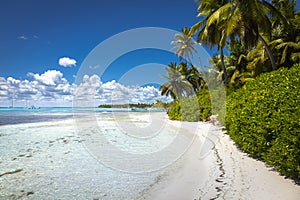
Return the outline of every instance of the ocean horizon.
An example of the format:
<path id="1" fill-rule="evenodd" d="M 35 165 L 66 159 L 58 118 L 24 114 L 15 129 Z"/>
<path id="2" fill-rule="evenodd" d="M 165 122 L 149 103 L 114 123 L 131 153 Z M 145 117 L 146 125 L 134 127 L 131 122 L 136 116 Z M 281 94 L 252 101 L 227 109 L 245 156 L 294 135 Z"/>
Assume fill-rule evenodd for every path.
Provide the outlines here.
<path id="1" fill-rule="evenodd" d="M 39 107 L 35 108 L 16 107 L 12 108 L 8 107 L 0 107 L 0 126 L 2 125 L 17 124 L 26 123 L 43 122 L 61 120 L 71 118 L 75 116 L 84 116 L 91 113 L 122 112 L 164 112 L 163 110 L 157 109 L 137 109 L 133 110 L 130 108 L 109 108 L 87 107 Z"/>

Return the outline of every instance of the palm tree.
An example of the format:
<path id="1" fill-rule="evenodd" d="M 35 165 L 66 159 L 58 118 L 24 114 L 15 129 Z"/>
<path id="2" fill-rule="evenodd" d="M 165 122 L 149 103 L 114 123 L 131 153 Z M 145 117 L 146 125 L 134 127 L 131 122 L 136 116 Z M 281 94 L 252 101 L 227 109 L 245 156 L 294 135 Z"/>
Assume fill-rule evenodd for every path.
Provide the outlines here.
<path id="1" fill-rule="evenodd" d="M 214 22 L 210 22 L 210 18 L 214 13 L 218 11 L 218 9 L 225 5 L 228 1 L 226 0 L 222 1 L 208 0 L 204 0 L 202 1 L 198 1 L 200 4 L 198 8 L 198 12 L 199 12 L 198 16 L 200 17 L 204 17 L 204 19 L 203 19 L 194 25 L 190 30 L 190 34 L 193 35 L 199 32 L 197 37 L 197 41 L 203 43 L 211 48 L 216 45 L 218 46 L 218 50 L 220 51 L 220 57 L 223 74 L 223 76 L 225 84 L 228 84 L 228 77 L 226 67 L 224 61 L 224 54 L 223 49 L 226 43 L 226 37 L 224 36 L 224 32 L 220 29 L 219 24 L 221 24 L 221 22 L 218 23 Z"/>
<path id="2" fill-rule="evenodd" d="M 190 82 L 194 89 L 194 93 L 195 91 L 196 93 L 200 91 L 200 89 L 202 89 L 205 85 L 206 84 L 203 78 L 202 77 L 202 76 L 198 70 L 196 66 L 192 65 L 190 69 L 189 70 L 188 77 L 187 75 L 187 80 Z"/>
<path id="3" fill-rule="evenodd" d="M 286 19 L 288 23 L 280 24 L 278 23 L 279 19 L 277 16 L 272 17 L 273 26 L 272 33 L 272 38 L 268 45 L 272 51 L 274 56 L 275 61 L 281 66 L 292 66 L 295 62 L 299 61 L 300 55 L 300 27 L 299 23 L 300 15 L 294 13 L 295 5 L 295 1 L 290 2 L 290 0 L 273 0 L 274 4 Z M 245 55 L 241 55 L 249 61 L 247 68 L 252 70 L 257 75 L 263 71 L 263 69 L 259 69 L 263 66 L 267 66 L 265 64 L 268 59 L 266 49 L 262 43 L 258 43 L 255 49 L 253 49 Z"/>
<path id="4" fill-rule="evenodd" d="M 287 60 L 295 62 L 300 61 L 300 39 L 297 39 L 299 40 L 295 42 L 291 41 L 283 41 L 283 39 L 279 39 L 272 42 L 277 43 L 277 44 L 275 47 L 276 50 L 279 50 L 281 56 L 280 60 L 280 64 L 284 64 Z"/>
<path id="5" fill-rule="evenodd" d="M 272 24 L 270 18 L 270 13 L 279 16 L 280 19 L 284 19 L 280 12 L 271 4 L 263 0 L 242 0 L 222 1 L 218 8 L 216 7 L 212 8 L 212 6 L 206 6 L 210 2 L 213 6 L 212 0 L 204 0 L 205 4 L 203 7 L 202 2 L 198 9 L 202 8 L 202 13 L 207 16 L 204 20 L 205 22 L 204 31 L 211 26 L 217 26 L 217 30 L 221 31 L 220 47 L 225 42 L 227 38 L 233 38 L 238 35 L 239 37 L 246 48 L 255 47 L 258 41 L 261 41 L 269 56 L 272 66 L 273 70 L 276 70 L 277 68 L 274 57 L 264 37 L 271 39 Z M 196 24 L 194 30 L 202 26 Z"/>
<path id="6" fill-rule="evenodd" d="M 167 70 L 168 76 L 162 75 L 167 81 L 160 86 L 161 94 L 162 95 L 171 96 L 175 101 L 176 99 L 180 100 L 185 97 L 187 97 L 193 95 L 193 88 L 189 81 L 187 80 L 185 76 L 180 73 L 178 69 L 178 68 L 180 68 L 172 63 L 167 67 L 165 67 L 166 72 Z"/>
<path id="7" fill-rule="evenodd" d="M 175 54 L 177 54 L 181 60 L 185 55 L 190 63 L 192 63 L 190 58 L 193 58 L 193 54 L 198 54 L 197 50 L 195 49 L 194 45 L 199 45 L 200 43 L 194 41 L 192 37 L 191 31 L 189 28 L 185 27 L 181 30 L 181 34 L 176 34 L 175 36 L 176 40 L 171 43 L 178 45 L 174 47 L 176 50 Z M 197 67 L 193 65 L 189 70 L 188 67 L 188 63 L 186 62 L 181 62 L 178 67 L 181 74 L 186 77 L 187 80 L 191 83 L 193 87 L 195 92 L 197 92 L 206 84 L 204 80 L 201 76 L 201 75 L 197 69 Z M 200 59 L 199 62 L 201 64 Z"/>
<path id="8" fill-rule="evenodd" d="M 178 65 L 178 70 L 182 76 L 184 76 L 186 79 L 189 74 L 189 67 L 187 62 L 180 62 Z"/>
<path id="9" fill-rule="evenodd" d="M 272 0 L 272 2 L 276 8 L 280 11 L 287 21 L 288 22 L 282 25 L 277 23 L 280 20 L 274 15 L 273 19 L 275 26 L 272 31 L 273 35 L 273 39 L 269 44 L 277 57 L 277 62 L 284 66 L 292 66 L 294 62 L 299 62 L 300 58 L 300 22 L 299 24 L 300 18 L 300 12 L 295 13 L 296 4 L 296 0 Z"/>
<path id="10" fill-rule="evenodd" d="M 176 49 L 176 50 L 175 54 L 179 56 L 180 60 L 181 59 L 185 56 L 189 62 L 191 62 L 191 58 L 193 58 L 193 53 L 197 54 L 198 53 L 196 49 L 195 50 L 194 45 L 198 44 L 198 43 L 194 41 L 191 34 L 190 33 L 190 29 L 186 27 L 185 27 L 181 30 L 181 34 L 175 34 L 175 36 L 176 40 L 171 42 L 171 44 L 177 45 L 172 49 Z"/>

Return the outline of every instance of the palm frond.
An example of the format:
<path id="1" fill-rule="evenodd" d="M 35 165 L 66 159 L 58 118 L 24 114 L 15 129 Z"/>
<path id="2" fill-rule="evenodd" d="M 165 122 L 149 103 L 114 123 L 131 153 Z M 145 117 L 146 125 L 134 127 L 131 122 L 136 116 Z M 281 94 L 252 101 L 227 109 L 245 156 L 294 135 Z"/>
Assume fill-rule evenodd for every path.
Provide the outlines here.
<path id="1" fill-rule="evenodd" d="M 240 64 L 243 59 L 247 59 L 247 56 L 243 54 L 241 54 L 238 59 L 238 64 Z"/>
<path id="2" fill-rule="evenodd" d="M 292 53 L 291 56 L 291 60 L 295 62 L 299 61 L 298 62 L 300 61 L 300 52 L 295 52 L 297 53 Z"/>

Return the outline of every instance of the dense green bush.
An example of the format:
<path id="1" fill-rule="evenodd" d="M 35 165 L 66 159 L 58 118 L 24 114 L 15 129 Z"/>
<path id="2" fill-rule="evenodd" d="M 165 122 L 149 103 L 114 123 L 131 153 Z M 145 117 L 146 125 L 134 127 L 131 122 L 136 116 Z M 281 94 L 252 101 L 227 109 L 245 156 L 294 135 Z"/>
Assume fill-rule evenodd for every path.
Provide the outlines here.
<path id="1" fill-rule="evenodd" d="M 280 173 L 293 178 L 300 178 L 300 110 L 299 106 L 300 100 L 300 64 L 296 64 L 290 69 L 282 68 L 273 72 L 263 74 L 254 80 L 246 84 L 241 88 L 227 98 L 227 110 L 225 124 L 227 130 L 230 136 L 244 151 L 249 153 L 251 156 L 265 160 L 267 164 L 275 167 Z"/>
<path id="2" fill-rule="evenodd" d="M 175 103 L 171 105 L 168 111 L 168 115 L 169 119 L 174 120 L 181 120 L 181 110 L 179 104 L 179 103 L 177 100 Z"/>
<path id="3" fill-rule="evenodd" d="M 200 120 L 200 116 L 201 114 L 199 108 L 199 103 L 196 101 L 198 101 L 196 97 L 192 97 L 190 98 L 186 98 L 181 101 L 180 100 L 181 116 L 181 120 L 186 121 L 195 122 L 193 121 L 198 121 Z"/>
<path id="4" fill-rule="evenodd" d="M 209 91 L 207 89 L 203 89 L 197 94 L 198 95 L 193 97 L 181 99 L 178 103 L 178 101 L 170 108 L 168 114 L 169 118 L 173 120 L 192 121 L 201 121 L 206 120 L 210 115 L 211 117 L 211 100 Z"/>

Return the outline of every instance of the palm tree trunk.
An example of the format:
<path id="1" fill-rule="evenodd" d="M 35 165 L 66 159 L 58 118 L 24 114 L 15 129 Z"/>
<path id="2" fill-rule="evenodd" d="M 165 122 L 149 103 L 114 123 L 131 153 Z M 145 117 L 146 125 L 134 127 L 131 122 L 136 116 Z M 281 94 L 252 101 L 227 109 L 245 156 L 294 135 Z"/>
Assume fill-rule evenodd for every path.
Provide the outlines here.
<path id="1" fill-rule="evenodd" d="M 225 81 L 224 79 L 225 85 L 229 84 L 228 83 L 228 79 L 227 72 L 224 61 L 224 56 L 223 49 L 224 48 L 220 47 L 220 55 L 222 68 L 224 76 Z"/>
<path id="2" fill-rule="evenodd" d="M 196 87 L 197 87 L 195 92 L 199 92 L 200 89 L 199 80 L 196 80 Z"/>
<path id="3" fill-rule="evenodd" d="M 277 68 L 274 57 L 267 43 L 262 36 L 258 33 L 258 38 L 263 44 L 268 54 L 271 61 L 272 66 L 273 70 L 277 70 Z"/>

